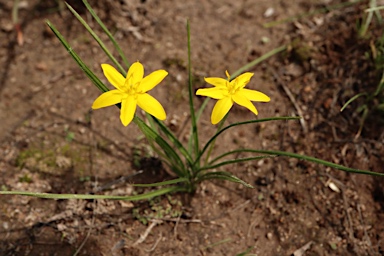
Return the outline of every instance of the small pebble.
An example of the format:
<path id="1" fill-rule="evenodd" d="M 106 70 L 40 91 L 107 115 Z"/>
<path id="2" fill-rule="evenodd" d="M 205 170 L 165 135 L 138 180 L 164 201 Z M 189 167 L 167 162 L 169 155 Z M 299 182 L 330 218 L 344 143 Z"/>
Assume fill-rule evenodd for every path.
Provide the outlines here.
<path id="1" fill-rule="evenodd" d="M 275 12 L 274 8 L 271 7 L 267 8 L 267 9 L 264 13 L 264 17 L 267 18 L 272 16 Z"/>

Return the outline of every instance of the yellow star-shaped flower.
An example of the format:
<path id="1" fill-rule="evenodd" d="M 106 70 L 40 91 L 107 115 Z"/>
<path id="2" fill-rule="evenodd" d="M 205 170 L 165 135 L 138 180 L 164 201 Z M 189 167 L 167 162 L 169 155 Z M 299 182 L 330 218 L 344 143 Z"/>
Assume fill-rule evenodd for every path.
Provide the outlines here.
<path id="1" fill-rule="evenodd" d="M 97 98 L 92 105 L 92 109 L 97 109 L 121 103 L 121 108 L 120 119 L 124 126 L 126 126 L 133 120 L 137 105 L 146 112 L 150 114 L 158 119 L 162 120 L 166 120 L 166 114 L 164 109 L 160 103 L 153 97 L 146 93 L 160 83 L 168 74 L 165 70 L 157 70 L 143 78 L 144 72 L 144 66 L 139 62 L 135 62 L 130 67 L 126 78 L 119 73 L 115 68 L 108 64 L 103 64 L 101 65 L 103 72 L 107 79 L 116 89 L 104 93 Z"/>
<path id="2" fill-rule="evenodd" d="M 213 109 L 211 116 L 211 120 L 212 124 L 216 124 L 220 122 L 223 118 L 229 111 L 233 105 L 234 102 L 248 109 L 256 115 L 259 113 L 251 101 L 265 102 L 269 102 L 270 98 L 266 95 L 258 91 L 243 88 L 249 83 L 251 78 L 254 74 L 249 72 L 245 73 L 230 81 L 230 75 L 226 70 L 227 81 L 226 79 L 213 77 L 208 78 L 204 78 L 206 82 L 214 86 L 213 88 L 199 89 L 197 90 L 196 95 L 206 96 L 218 100 Z"/>

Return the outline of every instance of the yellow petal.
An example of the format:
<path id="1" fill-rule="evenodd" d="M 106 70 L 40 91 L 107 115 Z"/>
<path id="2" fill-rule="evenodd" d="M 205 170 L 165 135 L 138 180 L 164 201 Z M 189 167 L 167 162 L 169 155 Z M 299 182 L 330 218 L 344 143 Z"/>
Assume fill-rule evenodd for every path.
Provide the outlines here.
<path id="1" fill-rule="evenodd" d="M 256 115 L 258 114 L 258 112 L 257 110 L 250 100 L 240 93 L 237 93 L 233 95 L 232 98 L 234 101 L 236 103 L 242 106 L 247 108 L 248 109 Z"/>
<path id="2" fill-rule="evenodd" d="M 102 69 L 105 76 L 110 83 L 116 88 L 120 90 L 124 87 L 125 80 L 124 76 L 119 73 L 114 67 L 108 64 L 101 64 Z"/>
<path id="3" fill-rule="evenodd" d="M 216 124 L 220 122 L 223 118 L 226 115 L 233 105 L 233 103 L 231 97 L 225 97 L 225 98 L 218 100 L 213 109 L 211 116 L 211 120 L 212 124 Z"/>
<path id="4" fill-rule="evenodd" d="M 228 91 L 226 88 L 214 87 L 212 88 L 199 89 L 196 91 L 196 95 L 205 96 L 215 99 L 222 99 L 228 95 Z"/>
<path id="5" fill-rule="evenodd" d="M 160 103 L 153 97 L 150 95 L 146 93 L 142 94 L 139 94 L 137 98 L 137 102 L 138 106 L 146 112 L 150 114 L 160 120 L 165 120 L 166 118 L 166 114 L 164 109 Z"/>
<path id="6" fill-rule="evenodd" d="M 265 94 L 261 92 L 253 90 L 248 89 L 244 89 L 240 91 L 241 94 L 247 98 L 252 101 L 264 102 L 268 102 L 270 101 L 270 97 L 269 97 Z"/>
<path id="7" fill-rule="evenodd" d="M 144 73 L 144 69 L 143 65 L 139 62 L 134 62 L 130 67 L 128 71 L 127 78 L 126 82 L 128 86 L 133 85 L 140 82 L 143 78 Z"/>
<path id="8" fill-rule="evenodd" d="M 230 82 L 232 83 L 230 84 L 234 83 L 236 84 L 236 88 L 243 88 L 247 85 L 254 74 L 254 73 L 247 72 L 243 74 L 242 74 Z"/>
<path id="9" fill-rule="evenodd" d="M 208 77 L 210 78 L 204 78 L 205 81 L 210 84 L 215 86 L 216 87 L 227 87 L 227 83 L 228 81 L 222 78 L 212 77 Z"/>
<path id="10" fill-rule="evenodd" d="M 124 95 L 123 93 L 118 90 L 112 90 L 102 94 L 93 102 L 92 109 L 97 109 L 105 107 L 114 105 L 121 102 Z"/>
<path id="11" fill-rule="evenodd" d="M 153 72 L 147 76 L 142 79 L 144 80 L 142 80 L 139 88 L 140 92 L 144 93 L 152 89 L 162 81 L 168 74 L 169 73 L 164 70 L 158 70 Z"/>
<path id="12" fill-rule="evenodd" d="M 137 102 L 133 96 L 128 96 L 127 98 L 122 101 L 120 117 L 121 121 L 124 126 L 126 126 L 132 121 L 136 110 Z"/>

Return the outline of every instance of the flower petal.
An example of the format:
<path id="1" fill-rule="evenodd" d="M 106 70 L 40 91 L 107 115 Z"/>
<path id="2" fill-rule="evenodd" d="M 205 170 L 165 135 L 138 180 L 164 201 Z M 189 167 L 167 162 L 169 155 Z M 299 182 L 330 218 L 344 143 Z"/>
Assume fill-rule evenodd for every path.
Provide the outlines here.
<path id="1" fill-rule="evenodd" d="M 210 77 L 208 78 L 204 78 L 205 81 L 210 84 L 215 86 L 216 87 L 227 87 L 228 80 L 221 78 L 214 77 Z"/>
<path id="2" fill-rule="evenodd" d="M 128 86 L 133 85 L 140 82 L 143 78 L 144 73 L 144 69 L 143 65 L 139 62 L 134 62 L 130 67 L 127 74 L 126 83 Z"/>
<path id="3" fill-rule="evenodd" d="M 247 72 L 243 74 L 242 74 L 231 81 L 231 84 L 234 83 L 236 84 L 236 88 L 240 89 L 245 87 L 247 85 L 254 74 L 254 73 Z"/>
<path id="4" fill-rule="evenodd" d="M 124 95 L 121 91 L 117 90 L 112 90 L 102 94 L 93 102 L 92 109 L 97 109 L 114 105 L 121 102 Z"/>
<path id="5" fill-rule="evenodd" d="M 108 64 L 101 64 L 102 69 L 104 74 L 107 79 L 116 89 L 123 90 L 125 80 L 124 76 L 119 73 L 114 67 Z"/>
<path id="6" fill-rule="evenodd" d="M 229 111 L 233 105 L 233 101 L 232 101 L 231 97 L 225 97 L 225 98 L 218 100 L 213 109 L 211 116 L 211 120 L 212 124 L 216 124 L 220 122 L 223 118 Z"/>
<path id="7" fill-rule="evenodd" d="M 128 96 L 127 98 L 122 100 L 121 110 L 120 117 L 121 121 L 124 126 L 126 126 L 132 121 L 136 110 L 137 102 L 137 101 L 134 96 Z"/>
<path id="8" fill-rule="evenodd" d="M 144 77 L 140 84 L 140 87 L 138 88 L 140 91 L 140 92 L 144 93 L 152 89 L 162 81 L 168 74 L 169 73 L 164 70 L 157 70 L 148 75 L 149 76 Z"/>
<path id="9" fill-rule="evenodd" d="M 160 120 L 165 120 L 166 118 L 166 114 L 164 109 L 160 103 L 153 97 L 150 95 L 146 93 L 142 94 L 139 94 L 137 98 L 137 102 L 138 106 L 146 112 L 150 114 Z"/>
<path id="10" fill-rule="evenodd" d="M 253 90 L 248 89 L 244 89 L 240 91 L 241 94 L 247 98 L 252 101 L 264 102 L 268 102 L 270 101 L 270 97 L 269 97 L 265 94 L 261 92 Z"/>
<path id="11" fill-rule="evenodd" d="M 241 93 L 237 93 L 233 95 L 232 98 L 234 101 L 235 102 L 240 105 L 247 108 L 248 109 L 256 115 L 258 114 L 258 112 L 257 110 L 250 100 Z"/>
<path id="12" fill-rule="evenodd" d="M 218 87 L 214 87 L 212 88 L 199 89 L 196 91 L 196 95 L 205 96 L 215 99 L 222 99 L 228 95 L 228 90 L 225 88 Z"/>

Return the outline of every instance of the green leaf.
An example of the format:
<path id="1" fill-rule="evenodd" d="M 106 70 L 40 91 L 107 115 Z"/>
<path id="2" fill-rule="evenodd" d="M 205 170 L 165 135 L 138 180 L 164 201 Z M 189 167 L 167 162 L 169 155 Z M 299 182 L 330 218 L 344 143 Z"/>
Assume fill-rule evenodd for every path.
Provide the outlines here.
<path id="1" fill-rule="evenodd" d="M 354 96 L 346 102 L 342 108 L 340 109 L 340 113 L 341 112 L 351 103 L 358 98 L 362 96 L 366 96 L 368 94 L 364 93 L 360 93 Z"/>
<path id="2" fill-rule="evenodd" d="M 173 167 L 175 167 L 171 169 L 180 177 L 186 177 L 190 174 L 185 170 L 185 168 L 184 164 L 177 153 L 159 134 L 155 132 L 146 124 L 140 119 L 136 116 L 135 116 L 133 120 L 144 134 L 147 138 L 148 140 L 156 142 L 159 146 L 169 158 Z"/>
<path id="3" fill-rule="evenodd" d="M 242 67 L 236 71 L 232 73 L 231 78 L 232 79 L 236 77 L 245 71 L 246 71 L 260 63 L 265 60 L 276 54 L 285 50 L 286 48 L 286 46 L 281 46 L 279 47 L 274 49 L 270 51 L 258 58 L 250 62 Z"/>
<path id="4" fill-rule="evenodd" d="M 197 183 L 198 183 L 205 180 L 211 180 L 215 179 L 231 181 L 232 182 L 239 183 L 247 187 L 252 188 L 254 187 L 239 178 L 228 172 L 221 171 L 217 171 L 215 172 L 211 172 L 205 173 L 199 176 L 198 175 Z"/>
<path id="5" fill-rule="evenodd" d="M 205 152 L 208 148 L 210 144 L 214 142 L 219 135 L 230 128 L 237 126 L 248 124 L 264 122 L 270 121 L 287 120 L 297 120 L 301 118 L 299 117 L 276 117 L 272 118 L 267 118 L 242 122 L 232 124 L 227 126 L 220 130 L 212 137 L 209 140 L 205 145 L 203 149 L 200 153 L 200 154 L 195 161 L 194 165 L 199 161 L 201 157 Z"/>
<path id="6" fill-rule="evenodd" d="M 126 66 L 126 70 L 127 69 L 131 66 L 130 65 L 126 57 L 121 48 L 117 42 L 114 37 L 111 33 L 98 16 L 89 4 L 87 0 L 83 0 L 83 2 L 88 10 L 96 21 L 107 35 L 113 44 L 115 48 L 121 57 L 123 61 Z"/>
<path id="7" fill-rule="evenodd" d="M 124 77 L 126 76 L 126 70 L 123 69 L 123 68 L 111 53 L 107 48 L 100 38 L 81 16 L 67 3 L 66 4 L 69 9 L 81 23 L 87 30 L 97 42 L 102 49 L 105 53 L 116 66 Z"/>
<path id="8" fill-rule="evenodd" d="M 193 143 L 192 147 L 194 150 L 194 155 L 195 157 L 199 155 L 199 142 L 197 125 L 193 100 L 194 96 L 193 81 L 192 73 L 191 60 L 191 56 L 190 29 L 190 25 L 188 20 L 187 23 L 187 35 L 188 55 L 188 75 L 189 87 L 188 85 L 189 91 L 189 102 L 191 118 L 192 132 Z"/>
<path id="9" fill-rule="evenodd" d="M 364 170 L 356 169 L 347 167 L 337 164 L 320 159 L 313 157 L 307 156 L 289 152 L 282 151 L 268 150 L 260 150 L 246 149 L 242 149 L 246 152 L 249 152 L 279 156 L 283 156 L 295 158 L 319 164 L 337 169 L 347 172 L 352 173 L 363 174 L 375 176 L 379 176 L 384 177 L 384 173 L 381 173 Z"/>
<path id="10" fill-rule="evenodd" d="M 154 121 L 158 126 L 161 130 L 167 137 L 176 147 L 182 154 L 185 158 L 189 164 L 191 166 L 193 163 L 192 157 L 182 144 L 169 129 L 165 126 L 163 122 L 159 121 L 158 119 L 154 119 Z"/>
<path id="11" fill-rule="evenodd" d="M 175 184 L 183 182 L 187 182 L 189 180 L 185 178 L 178 178 L 176 179 L 160 182 L 148 184 L 131 184 L 132 186 L 139 187 L 155 187 L 169 185 Z"/>
<path id="12" fill-rule="evenodd" d="M 105 86 L 101 81 L 88 67 L 81 59 L 69 44 L 64 38 L 61 33 L 57 30 L 51 22 L 47 20 L 46 22 L 47 24 L 69 53 L 77 63 L 87 76 L 93 83 L 97 88 L 103 92 L 105 92 L 109 91 L 108 87 Z"/>
<path id="13" fill-rule="evenodd" d="M 262 159 L 266 158 L 270 158 L 274 156 L 268 155 L 262 155 L 264 156 L 250 157 L 244 158 L 240 158 L 224 161 L 214 165 L 209 165 L 199 168 L 199 172 L 204 170 L 213 169 L 226 165 L 239 163 L 242 162 L 253 161 Z"/>
<path id="14" fill-rule="evenodd" d="M 238 254 L 235 256 L 252 256 L 249 254 L 253 248 L 253 246 L 250 247 L 244 252 Z"/>
<path id="15" fill-rule="evenodd" d="M 220 155 L 209 162 L 209 164 L 212 164 L 225 157 L 230 155 L 242 153 L 246 153 L 249 152 L 248 149 L 236 149 L 238 150 L 229 151 L 221 155 Z M 264 158 L 268 158 L 273 157 L 275 156 L 267 155 L 263 155 L 261 156 L 257 156 L 261 158 L 260 159 Z"/>
<path id="16" fill-rule="evenodd" d="M 124 200 L 133 201 L 149 199 L 162 195 L 176 192 L 185 191 L 185 189 L 177 186 L 172 186 L 174 187 L 169 187 L 160 189 L 146 193 L 138 195 L 132 196 L 125 196 L 103 195 L 79 194 L 60 194 L 44 193 L 40 193 L 25 191 L 0 191 L 0 195 L 18 195 L 35 197 L 39 198 L 54 199 L 84 199 L 82 200 L 98 199 Z"/>

